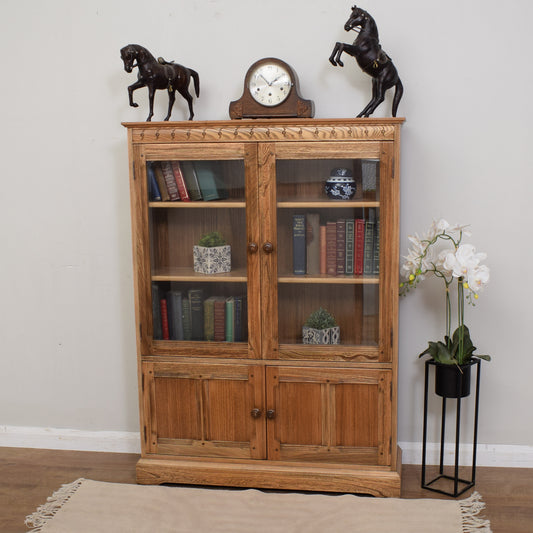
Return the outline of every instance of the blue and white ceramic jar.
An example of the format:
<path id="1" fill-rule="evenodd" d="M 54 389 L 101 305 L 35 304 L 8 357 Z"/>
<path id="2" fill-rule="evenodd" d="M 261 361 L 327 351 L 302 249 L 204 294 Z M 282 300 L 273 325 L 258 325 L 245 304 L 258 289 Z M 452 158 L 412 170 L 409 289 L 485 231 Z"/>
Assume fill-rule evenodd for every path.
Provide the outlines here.
<path id="1" fill-rule="evenodd" d="M 344 168 L 336 168 L 331 171 L 330 176 L 327 180 L 325 186 L 325 191 L 328 198 L 335 200 L 348 200 L 352 199 L 356 191 L 356 184 L 350 169 Z"/>

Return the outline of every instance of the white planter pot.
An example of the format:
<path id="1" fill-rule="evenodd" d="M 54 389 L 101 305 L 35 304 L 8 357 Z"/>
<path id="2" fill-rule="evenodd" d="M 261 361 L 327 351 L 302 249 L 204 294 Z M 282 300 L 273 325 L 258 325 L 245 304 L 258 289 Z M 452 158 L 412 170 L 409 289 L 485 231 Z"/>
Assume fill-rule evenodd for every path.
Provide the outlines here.
<path id="1" fill-rule="evenodd" d="M 227 245 L 215 247 L 206 247 L 195 245 L 193 248 L 193 257 L 194 271 L 200 273 L 209 274 L 226 273 L 231 271 L 231 245 Z"/>
<path id="2" fill-rule="evenodd" d="M 322 329 L 321 330 L 308 327 L 304 326 L 302 329 L 303 343 L 306 344 L 340 344 L 340 327 L 338 326 L 330 328 Z"/>

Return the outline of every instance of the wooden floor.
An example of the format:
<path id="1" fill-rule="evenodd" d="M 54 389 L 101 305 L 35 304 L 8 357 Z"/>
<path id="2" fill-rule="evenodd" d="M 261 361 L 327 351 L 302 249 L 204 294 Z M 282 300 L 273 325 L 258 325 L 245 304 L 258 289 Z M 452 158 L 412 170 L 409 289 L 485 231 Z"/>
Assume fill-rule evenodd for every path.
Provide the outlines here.
<path id="1" fill-rule="evenodd" d="M 70 482 L 81 477 L 101 481 L 128 483 L 135 483 L 135 466 L 138 456 L 131 454 L 65 451 L 12 448 L 0 448 L 0 533 L 16 533 L 29 531 L 24 524 L 25 517 L 30 514 L 63 484 Z M 485 516 L 491 520 L 493 533 L 533 533 L 533 469 L 487 468 L 477 467 L 476 487 L 460 497 L 465 497 L 475 489 L 481 494 L 487 505 Z M 402 498 L 449 498 L 420 488 L 420 466 L 404 465 L 402 476 Z"/>

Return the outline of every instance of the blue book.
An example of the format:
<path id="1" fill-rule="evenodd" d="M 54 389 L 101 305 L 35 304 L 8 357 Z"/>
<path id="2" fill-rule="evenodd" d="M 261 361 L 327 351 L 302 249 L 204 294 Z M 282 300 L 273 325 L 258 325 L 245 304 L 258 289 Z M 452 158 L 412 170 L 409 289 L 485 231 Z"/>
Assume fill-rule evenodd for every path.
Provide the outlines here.
<path id="1" fill-rule="evenodd" d="M 157 182 L 153 168 L 152 162 L 147 162 L 147 174 L 148 178 L 149 198 L 150 201 L 161 201 L 161 194 Z"/>
<path id="2" fill-rule="evenodd" d="M 296 275 L 305 275 L 307 271 L 306 262 L 306 218 L 304 214 L 295 214 L 293 217 L 293 226 L 292 230 L 293 238 L 293 273 Z"/>

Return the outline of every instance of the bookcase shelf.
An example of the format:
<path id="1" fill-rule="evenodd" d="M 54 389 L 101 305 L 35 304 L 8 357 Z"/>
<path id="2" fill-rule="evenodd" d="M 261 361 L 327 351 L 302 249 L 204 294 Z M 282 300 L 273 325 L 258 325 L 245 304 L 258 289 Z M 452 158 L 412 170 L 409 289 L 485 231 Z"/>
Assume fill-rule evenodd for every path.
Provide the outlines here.
<path id="1" fill-rule="evenodd" d="M 400 463 L 397 447 L 397 350 L 400 127 L 404 119 L 280 119 L 127 123 L 129 145 L 137 352 L 141 430 L 141 458 L 137 466 L 137 482 L 147 484 L 174 483 L 339 492 L 358 492 L 380 496 L 400 496 Z M 215 274 L 194 273 L 194 258 L 209 271 L 227 270 L 229 261 L 220 250 L 209 258 L 194 256 L 194 247 L 204 235 L 216 232 L 231 246 L 231 272 Z M 355 196 L 350 201 L 329 200 L 323 184 L 338 167 L 350 170 L 356 184 Z M 321 308 L 334 315 L 338 332 L 311 336 L 303 329 L 310 315 Z M 329 344 L 308 344 L 318 339 Z"/>

